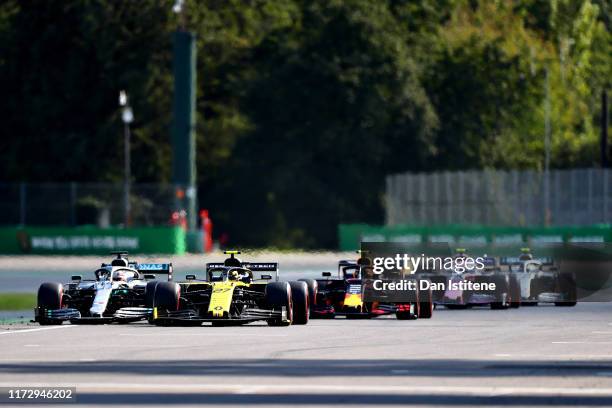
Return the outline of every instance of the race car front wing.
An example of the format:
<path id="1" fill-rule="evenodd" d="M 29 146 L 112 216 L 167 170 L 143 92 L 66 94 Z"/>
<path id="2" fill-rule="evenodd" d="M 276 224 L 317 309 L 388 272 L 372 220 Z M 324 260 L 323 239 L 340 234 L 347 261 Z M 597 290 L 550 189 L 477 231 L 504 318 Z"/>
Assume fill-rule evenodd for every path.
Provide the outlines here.
<path id="1" fill-rule="evenodd" d="M 153 309 L 152 320 L 159 323 L 186 322 L 202 323 L 207 322 L 219 322 L 223 321 L 230 322 L 248 322 L 281 318 L 283 320 L 287 318 L 287 312 L 285 306 L 281 311 L 264 309 L 250 308 L 244 309 L 240 316 L 218 317 L 213 318 L 206 316 L 201 316 L 195 309 L 189 309 L 176 311 L 164 312 L 155 308 Z"/>
<path id="2" fill-rule="evenodd" d="M 89 323 L 93 324 L 98 323 L 129 322 L 141 320 L 149 318 L 152 314 L 153 308 L 135 307 L 127 307 L 119 309 L 111 316 L 88 316 L 84 317 L 77 309 L 71 308 L 65 308 L 52 310 L 40 308 L 35 308 L 35 321 L 46 320 L 70 321 L 72 323 Z"/>
<path id="3" fill-rule="evenodd" d="M 39 307 L 35 309 L 35 321 L 48 320 L 58 320 L 67 321 L 72 319 L 81 318 L 81 313 L 76 309 L 70 308 L 66 308 L 53 310 L 45 309 Z"/>

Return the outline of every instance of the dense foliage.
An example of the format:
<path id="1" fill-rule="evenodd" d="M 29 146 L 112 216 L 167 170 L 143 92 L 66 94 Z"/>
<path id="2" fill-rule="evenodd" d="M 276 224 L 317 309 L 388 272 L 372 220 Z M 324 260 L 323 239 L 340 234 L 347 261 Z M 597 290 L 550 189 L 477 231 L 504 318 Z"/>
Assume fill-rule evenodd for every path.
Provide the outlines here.
<path id="1" fill-rule="evenodd" d="M 544 112 L 547 80 L 550 94 L 553 167 L 590 166 L 598 164 L 599 99 L 612 77 L 609 3 L 605 0 L 422 0 L 417 2 L 406 0 L 188 0 L 185 25 L 198 37 L 197 137 L 199 202 L 210 209 L 218 232 L 228 232 L 232 244 L 319 247 L 335 246 L 338 222 L 382 222 L 384 176 L 395 172 L 496 167 L 543 168 Z M 122 178 L 122 138 L 117 99 L 118 89 L 128 89 L 134 110 L 133 174 L 136 182 L 170 181 L 171 65 L 171 34 L 179 25 L 170 1 L 148 0 L 137 1 L 83 0 L 60 1 L 6 0 L 0 6 L 0 78 L 4 96 L 0 102 L 4 115 L 0 171 L 4 181 L 110 181 Z"/>

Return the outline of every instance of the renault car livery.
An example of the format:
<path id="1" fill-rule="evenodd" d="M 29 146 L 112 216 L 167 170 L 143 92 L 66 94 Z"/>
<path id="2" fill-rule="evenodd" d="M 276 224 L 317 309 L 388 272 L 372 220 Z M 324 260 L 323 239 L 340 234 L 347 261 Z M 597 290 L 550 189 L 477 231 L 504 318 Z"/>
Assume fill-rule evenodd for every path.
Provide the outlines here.
<path id="1" fill-rule="evenodd" d="M 157 286 L 153 300 L 153 314 L 150 322 L 156 325 L 200 325 L 204 322 L 209 322 L 215 325 L 238 325 L 258 321 L 265 321 L 271 326 L 287 326 L 291 324 L 307 324 L 310 315 L 309 308 L 308 289 L 304 282 L 285 282 L 279 281 L 278 263 L 271 262 L 263 263 L 242 262 L 236 256 L 239 251 L 225 251 L 231 256 L 222 263 L 206 263 L 206 280 L 198 280 L 191 274 L 185 282 L 176 282 L 161 283 Z"/>

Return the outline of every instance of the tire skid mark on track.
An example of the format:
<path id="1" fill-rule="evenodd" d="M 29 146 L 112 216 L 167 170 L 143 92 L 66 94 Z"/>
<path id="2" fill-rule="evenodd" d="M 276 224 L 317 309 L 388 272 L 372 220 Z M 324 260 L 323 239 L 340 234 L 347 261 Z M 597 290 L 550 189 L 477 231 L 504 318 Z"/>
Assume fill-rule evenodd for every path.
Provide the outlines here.
<path id="1" fill-rule="evenodd" d="M 272 358 L 282 358 L 286 354 L 290 354 L 308 352 L 315 352 L 323 350 L 342 350 L 347 348 L 347 343 L 339 346 L 314 346 L 299 348 L 281 350 L 272 352 L 271 355 Z M 372 348 L 371 345 L 352 344 L 351 346 L 354 348 Z M 352 337 L 346 337 L 358 343 L 359 339 L 355 339 Z M 394 345 L 397 343 L 389 344 L 384 344 L 382 343 L 378 346 Z M 342 338 L 338 336 L 334 337 L 335 341 L 337 341 Z"/>

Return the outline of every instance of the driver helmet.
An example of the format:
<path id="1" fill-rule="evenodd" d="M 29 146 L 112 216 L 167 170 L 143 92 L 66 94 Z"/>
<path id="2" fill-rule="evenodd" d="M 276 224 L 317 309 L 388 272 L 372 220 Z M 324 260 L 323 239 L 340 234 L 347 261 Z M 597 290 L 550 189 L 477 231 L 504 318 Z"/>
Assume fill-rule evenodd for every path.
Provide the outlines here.
<path id="1" fill-rule="evenodd" d="M 533 258 L 533 256 L 529 248 L 521 248 L 521 255 L 519 256 L 519 260 L 522 261 L 532 260 Z"/>
<path id="2" fill-rule="evenodd" d="M 127 276 L 126 272 L 122 270 L 118 270 L 113 273 L 113 281 L 127 282 Z"/>
<path id="3" fill-rule="evenodd" d="M 240 274 L 235 270 L 231 270 L 228 275 L 228 279 L 236 281 L 240 279 Z"/>

